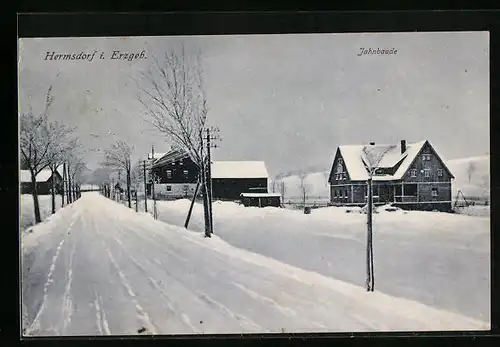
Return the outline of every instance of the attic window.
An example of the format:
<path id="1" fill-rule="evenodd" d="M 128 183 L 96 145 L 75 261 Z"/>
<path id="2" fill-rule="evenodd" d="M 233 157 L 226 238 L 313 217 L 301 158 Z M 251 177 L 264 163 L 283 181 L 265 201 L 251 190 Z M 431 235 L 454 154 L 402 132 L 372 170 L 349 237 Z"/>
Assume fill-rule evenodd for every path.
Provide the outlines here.
<path id="1" fill-rule="evenodd" d="M 443 170 L 442 169 L 438 169 L 437 172 L 437 176 L 442 177 L 443 175 Z"/>
<path id="2" fill-rule="evenodd" d="M 429 154 L 422 154 L 422 160 L 425 161 L 430 161 L 431 159 L 431 155 Z"/>
<path id="3" fill-rule="evenodd" d="M 417 175 L 417 170 L 416 169 L 412 169 L 411 172 L 411 177 L 416 177 Z"/>
<path id="4" fill-rule="evenodd" d="M 172 177 L 172 171 L 171 170 L 167 170 L 166 172 L 167 176 L 167 179 L 171 179 Z"/>

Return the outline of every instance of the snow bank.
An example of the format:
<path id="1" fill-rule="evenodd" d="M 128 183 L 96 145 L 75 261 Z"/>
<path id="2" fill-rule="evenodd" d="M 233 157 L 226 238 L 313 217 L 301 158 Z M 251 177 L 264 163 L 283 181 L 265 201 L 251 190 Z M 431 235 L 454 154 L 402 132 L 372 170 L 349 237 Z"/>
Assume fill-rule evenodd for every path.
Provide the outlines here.
<path id="1" fill-rule="evenodd" d="M 489 253 L 490 249 L 490 218 L 437 212 L 395 210 L 387 211 L 382 208 L 379 213 L 373 215 L 373 224 L 378 290 L 390 295 L 411 299 L 437 308 L 441 308 L 480 319 L 489 320 L 490 303 L 489 299 L 490 289 Z M 272 208 L 247 208 L 231 202 L 215 202 L 213 207 L 214 215 L 214 233 L 232 245 L 251 251 L 300 268 L 357 285 L 364 285 L 366 232 L 367 215 L 359 213 L 360 207 L 330 207 L 314 209 L 307 216 L 300 210 Z M 183 226 L 190 204 L 188 200 L 157 202 L 158 218 L 168 223 Z M 202 233 L 204 229 L 202 204 L 195 204 L 189 229 Z"/>
<path id="2" fill-rule="evenodd" d="M 26 253 L 30 252 L 33 248 L 37 246 L 40 240 L 48 236 L 54 232 L 61 232 L 61 230 L 54 229 L 54 227 L 59 221 L 75 217 L 75 214 L 78 210 L 74 208 L 78 201 L 75 202 L 57 210 L 55 214 L 51 214 L 48 216 L 40 223 L 21 231 L 20 236 L 20 244 L 22 251 Z"/>
<path id="3" fill-rule="evenodd" d="M 20 229 L 23 230 L 35 224 L 34 208 L 34 204 L 33 199 L 31 194 L 22 194 L 20 197 Z M 51 216 L 52 208 L 51 195 L 38 195 L 40 211 L 42 221 L 44 221 L 47 217 Z M 61 196 L 56 194 L 56 210 L 61 208 Z"/>

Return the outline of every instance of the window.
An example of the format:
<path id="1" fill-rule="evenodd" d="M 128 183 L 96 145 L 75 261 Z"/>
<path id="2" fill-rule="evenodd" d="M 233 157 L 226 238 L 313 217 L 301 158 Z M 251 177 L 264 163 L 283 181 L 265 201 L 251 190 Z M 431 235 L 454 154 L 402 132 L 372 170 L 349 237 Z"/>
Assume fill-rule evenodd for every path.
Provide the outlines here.
<path id="1" fill-rule="evenodd" d="M 417 170 L 416 169 L 412 169 L 411 172 L 411 177 L 417 177 Z"/>
<path id="2" fill-rule="evenodd" d="M 443 170 L 442 169 L 438 169 L 437 172 L 437 176 L 442 177 L 443 175 Z"/>
<path id="3" fill-rule="evenodd" d="M 342 197 L 343 196 L 343 192 L 341 189 L 340 192 L 339 196 Z"/>
<path id="4" fill-rule="evenodd" d="M 430 170 L 428 169 L 424 169 L 424 177 L 430 177 Z"/>
<path id="5" fill-rule="evenodd" d="M 348 199 L 348 191 L 346 188 L 345 193 L 345 194 L 344 198 L 347 199 Z"/>
<path id="6" fill-rule="evenodd" d="M 438 189 L 436 188 L 432 188 L 432 195 L 433 197 L 437 197 L 438 195 Z"/>
<path id="7" fill-rule="evenodd" d="M 171 185 L 167 185 L 166 188 L 166 189 L 168 192 L 172 191 L 172 189 Z"/>
<path id="8" fill-rule="evenodd" d="M 431 155 L 429 154 L 422 154 L 422 160 L 425 161 L 430 161 L 431 159 Z"/>
<path id="9" fill-rule="evenodd" d="M 184 159 L 182 159 L 179 161 L 179 165 L 183 165 L 183 163 Z"/>
<path id="10" fill-rule="evenodd" d="M 172 177 L 172 171 L 171 170 L 167 170 L 166 172 L 167 176 L 167 179 L 171 179 Z"/>
<path id="11" fill-rule="evenodd" d="M 404 196 L 417 196 L 418 189 L 417 184 L 404 184 L 403 193 L 404 191 Z"/>
<path id="12" fill-rule="evenodd" d="M 338 190 L 334 189 L 334 197 L 337 197 L 338 193 L 337 195 L 337 191 Z"/>
<path id="13" fill-rule="evenodd" d="M 184 177 L 187 178 L 188 178 L 188 170 L 183 170 Z"/>

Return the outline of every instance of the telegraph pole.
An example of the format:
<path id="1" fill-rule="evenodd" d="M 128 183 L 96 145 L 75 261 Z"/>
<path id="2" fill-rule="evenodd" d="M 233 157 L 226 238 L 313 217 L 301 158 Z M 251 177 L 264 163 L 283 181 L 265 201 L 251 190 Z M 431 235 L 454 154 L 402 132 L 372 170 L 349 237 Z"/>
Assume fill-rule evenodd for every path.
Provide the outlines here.
<path id="1" fill-rule="evenodd" d="M 211 167 L 211 151 L 210 142 L 211 138 L 210 133 L 210 129 L 207 128 L 206 131 L 207 153 L 207 171 L 206 169 L 207 175 L 207 189 L 208 197 L 209 209 L 209 213 L 210 233 L 213 233 L 213 222 L 212 201 L 212 188 Z"/>
<path id="2" fill-rule="evenodd" d="M 217 144 L 211 144 L 211 140 L 216 140 L 220 137 L 211 134 L 211 132 L 219 132 L 218 128 L 211 127 L 206 129 L 207 163 L 208 166 L 206 171 L 207 175 L 207 188 L 209 208 L 210 233 L 213 233 L 213 219 L 212 200 L 213 200 L 211 168 L 212 161 L 211 160 L 211 148 L 217 148 Z"/>
<path id="3" fill-rule="evenodd" d="M 144 194 L 145 208 L 145 212 L 148 212 L 147 205 L 147 184 L 146 167 L 146 161 L 145 159 L 143 163 L 143 167 L 144 185 Z"/>

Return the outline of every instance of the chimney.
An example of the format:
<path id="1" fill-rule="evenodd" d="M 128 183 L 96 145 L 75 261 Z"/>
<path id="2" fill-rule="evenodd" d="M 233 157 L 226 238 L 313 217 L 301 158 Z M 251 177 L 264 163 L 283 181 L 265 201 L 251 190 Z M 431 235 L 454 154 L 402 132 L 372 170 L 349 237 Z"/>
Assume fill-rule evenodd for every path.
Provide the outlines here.
<path id="1" fill-rule="evenodd" d="M 154 146 L 152 145 L 151 159 L 154 159 Z"/>
<path id="2" fill-rule="evenodd" d="M 374 144 L 375 146 L 375 142 L 370 142 L 369 144 L 373 146 Z"/>
<path id="3" fill-rule="evenodd" d="M 405 153 L 406 151 L 406 140 L 401 140 L 401 154 Z"/>

